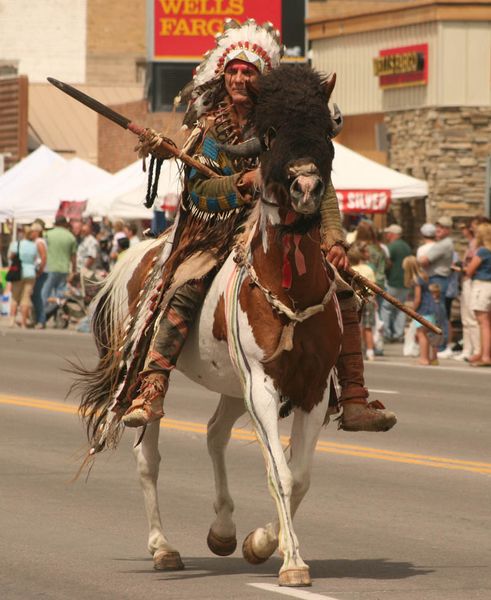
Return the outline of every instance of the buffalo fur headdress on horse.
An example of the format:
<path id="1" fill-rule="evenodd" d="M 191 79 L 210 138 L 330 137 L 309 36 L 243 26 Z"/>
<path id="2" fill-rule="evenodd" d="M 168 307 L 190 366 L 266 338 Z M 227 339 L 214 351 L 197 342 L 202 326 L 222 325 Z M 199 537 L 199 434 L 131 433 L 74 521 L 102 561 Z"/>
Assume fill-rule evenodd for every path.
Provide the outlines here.
<path id="1" fill-rule="evenodd" d="M 188 101 L 188 107 L 184 121 L 187 126 L 205 113 L 213 109 L 223 97 L 225 93 L 223 75 L 227 64 L 234 60 L 241 60 L 249 63 L 256 67 L 260 74 L 264 74 L 277 67 L 284 52 L 284 48 L 280 42 L 280 34 L 269 21 L 259 26 L 254 19 L 249 19 L 242 24 L 233 19 L 226 19 L 224 27 L 224 31 L 216 36 L 216 47 L 206 53 L 202 62 L 197 68 L 193 79 L 178 97 L 177 102 Z"/>

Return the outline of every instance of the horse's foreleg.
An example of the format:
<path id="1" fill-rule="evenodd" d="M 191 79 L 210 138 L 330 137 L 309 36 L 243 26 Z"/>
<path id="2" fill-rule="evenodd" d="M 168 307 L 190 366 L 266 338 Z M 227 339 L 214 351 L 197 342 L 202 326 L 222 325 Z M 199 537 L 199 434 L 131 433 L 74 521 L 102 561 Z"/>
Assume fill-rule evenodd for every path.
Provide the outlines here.
<path id="1" fill-rule="evenodd" d="M 208 425 L 207 441 L 209 453 L 212 461 L 215 481 L 216 497 L 214 509 L 217 516 L 210 528 L 207 541 L 210 550 L 219 556 L 228 556 L 234 552 L 237 544 L 235 523 L 232 518 L 234 508 L 234 504 L 229 491 L 225 460 L 225 451 L 230 438 L 233 425 L 241 415 L 245 413 L 245 407 L 242 398 L 234 398 L 222 395 L 218 406 Z"/>
<path id="2" fill-rule="evenodd" d="M 143 491 L 145 507 L 149 528 L 148 550 L 153 556 L 155 569 L 180 569 L 184 568 L 179 552 L 169 544 L 163 532 L 158 500 L 157 483 L 161 457 L 158 449 L 159 429 L 160 429 L 158 421 L 148 425 L 142 442 L 134 448 L 134 455 L 136 460 L 140 483 Z M 138 428 L 134 441 L 138 441 L 142 431 Z"/>
<path id="3" fill-rule="evenodd" d="M 308 414 L 299 409 L 295 410 L 290 442 L 290 456 L 289 465 L 293 480 L 291 499 L 291 513 L 293 518 L 310 485 L 310 477 L 314 452 L 321 428 L 324 422 L 329 399 L 325 398 L 323 402 L 318 405 Z M 243 552 L 246 559 L 253 564 L 258 564 L 266 561 L 274 552 L 278 546 L 279 522 L 276 518 L 265 526 L 253 530 L 244 541 Z"/>
<path id="4" fill-rule="evenodd" d="M 289 586 L 303 586 L 311 584 L 309 569 L 300 556 L 298 541 L 293 528 L 291 509 L 291 497 L 293 486 L 293 477 L 288 465 L 280 442 L 278 426 L 278 408 L 279 400 L 278 395 L 271 382 L 265 378 L 264 372 L 259 368 L 246 378 L 245 397 L 246 405 L 253 421 L 258 439 L 265 459 L 268 477 L 269 488 L 277 509 L 279 525 L 279 548 L 284 560 L 279 575 L 279 584 Z"/>

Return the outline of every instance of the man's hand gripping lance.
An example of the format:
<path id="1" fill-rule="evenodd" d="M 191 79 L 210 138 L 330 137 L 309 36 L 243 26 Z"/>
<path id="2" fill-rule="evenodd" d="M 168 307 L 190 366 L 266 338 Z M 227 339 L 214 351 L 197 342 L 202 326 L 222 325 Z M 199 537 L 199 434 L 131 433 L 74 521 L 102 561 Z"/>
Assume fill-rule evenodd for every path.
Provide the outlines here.
<path id="1" fill-rule="evenodd" d="M 122 115 L 98 101 L 73 87 L 54 78 L 48 77 L 48 81 L 53 85 L 65 93 L 86 106 L 124 128 L 139 136 L 142 143 L 150 141 L 152 148 L 151 152 L 158 158 L 168 158 L 173 157 L 177 158 L 187 165 L 201 172 L 208 177 L 217 177 L 217 174 L 211 169 L 205 165 L 179 150 L 175 144 L 170 139 L 159 136 L 157 143 L 151 141 L 151 138 L 155 136 L 155 133 L 148 129 L 141 127 Z"/>

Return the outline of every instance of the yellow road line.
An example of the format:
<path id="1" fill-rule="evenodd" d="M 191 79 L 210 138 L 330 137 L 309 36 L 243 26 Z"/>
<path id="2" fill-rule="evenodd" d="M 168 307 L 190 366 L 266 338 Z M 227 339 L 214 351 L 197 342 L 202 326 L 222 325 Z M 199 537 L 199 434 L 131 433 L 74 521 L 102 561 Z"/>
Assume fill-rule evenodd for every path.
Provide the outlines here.
<path id="1" fill-rule="evenodd" d="M 387 450 L 355 445 L 324 441 L 318 441 L 316 451 L 325 453 L 374 459 L 398 463 L 418 465 L 442 469 L 465 471 L 474 473 L 491 474 L 491 463 L 447 458 Z M 0 394 L 0 404 L 11 405 L 38 409 L 61 413 L 77 414 L 77 406 L 60 402 L 17 396 Z M 195 433 L 202 435 L 206 434 L 206 424 L 202 423 L 164 418 L 161 423 L 161 427 L 165 429 Z M 232 439 L 247 441 L 256 441 L 255 432 L 242 428 L 233 428 L 232 433 Z M 282 443 L 286 446 L 289 442 L 289 437 L 281 436 Z"/>

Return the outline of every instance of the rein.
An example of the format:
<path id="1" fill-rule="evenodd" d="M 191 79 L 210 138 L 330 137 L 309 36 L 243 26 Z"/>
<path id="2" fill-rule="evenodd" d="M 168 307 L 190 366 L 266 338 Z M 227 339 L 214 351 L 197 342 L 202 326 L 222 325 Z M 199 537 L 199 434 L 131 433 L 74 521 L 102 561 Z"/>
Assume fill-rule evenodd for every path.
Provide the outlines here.
<path id="1" fill-rule="evenodd" d="M 278 346 L 273 355 L 261 362 L 266 363 L 270 362 L 277 358 L 284 351 L 290 351 L 293 347 L 293 339 L 294 329 L 297 324 L 303 322 L 324 310 L 326 305 L 332 300 L 336 290 L 336 284 L 334 278 L 331 282 L 328 290 L 320 303 L 315 305 L 310 306 L 302 310 L 293 310 L 281 301 L 278 296 L 262 284 L 248 256 L 251 242 L 256 229 L 256 225 L 252 230 L 246 243 L 242 242 L 238 242 L 234 249 L 234 261 L 239 267 L 246 270 L 253 284 L 261 290 L 270 305 L 278 312 L 286 316 L 290 322 L 284 326 Z"/>

